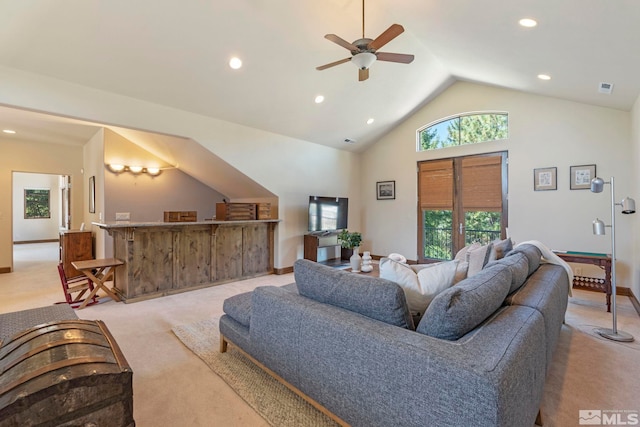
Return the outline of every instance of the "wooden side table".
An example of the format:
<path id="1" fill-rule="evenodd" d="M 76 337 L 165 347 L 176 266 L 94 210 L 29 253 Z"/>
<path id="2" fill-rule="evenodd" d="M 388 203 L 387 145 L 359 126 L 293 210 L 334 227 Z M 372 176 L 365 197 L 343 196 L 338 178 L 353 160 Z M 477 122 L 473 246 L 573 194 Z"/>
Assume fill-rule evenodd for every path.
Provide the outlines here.
<path id="1" fill-rule="evenodd" d="M 96 284 L 90 294 L 78 308 L 79 309 L 85 308 L 89 301 L 93 300 L 98 290 L 101 289 L 115 301 L 120 301 L 120 298 L 111 290 L 106 286 L 106 282 L 114 279 L 114 268 L 125 263 L 119 259 L 111 258 L 107 259 L 99 259 L 79 261 L 72 262 L 73 267 L 80 271 Z"/>
<path id="2" fill-rule="evenodd" d="M 610 256 L 598 254 L 571 252 L 565 253 L 555 253 L 562 259 L 567 262 L 596 265 L 605 271 L 605 279 L 579 276 L 574 275 L 573 286 L 574 288 L 592 291 L 605 292 L 606 298 L 607 312 L 611 312 L 611 296 L 612 292 L 611 283 L 611 274 L 612 260 Z"/>

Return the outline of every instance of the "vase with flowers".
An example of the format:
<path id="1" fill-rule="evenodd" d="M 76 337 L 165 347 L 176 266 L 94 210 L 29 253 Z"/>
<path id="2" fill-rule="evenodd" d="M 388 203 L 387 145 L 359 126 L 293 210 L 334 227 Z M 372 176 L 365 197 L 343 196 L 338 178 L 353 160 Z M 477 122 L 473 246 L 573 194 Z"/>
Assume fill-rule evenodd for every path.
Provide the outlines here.
<path id="1" fill-rule="evenodd" d="M 359 247 L 361 243 L 362 239 L 361 233 L 357 232 L 350 232 L 346 229 L 341 231 L 338 235 L 338 240 L 342 248 L 348 249 L 352 249 L 352 254 L 349 259 L 351 266 L 353 272 L 360 272 L 360 266 L 361 258 L 359 254 Z"/>

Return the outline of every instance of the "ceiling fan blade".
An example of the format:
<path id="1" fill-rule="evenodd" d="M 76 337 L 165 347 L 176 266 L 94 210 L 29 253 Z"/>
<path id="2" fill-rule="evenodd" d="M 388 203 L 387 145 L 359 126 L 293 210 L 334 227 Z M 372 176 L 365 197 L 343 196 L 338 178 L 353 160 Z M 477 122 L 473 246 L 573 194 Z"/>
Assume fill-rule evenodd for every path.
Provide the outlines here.
<path id="1" fill-rule="evenodd" d="M 360 50 L 354 45 L 334 34 L 326 34 L 325 37 L 326 39 L 331 41 L 351 51 L 356 51 Z"/>
<path id="2" fill-rule="evenodd" d="M 398 24 L 393 24 L 368 45 L 368 49 L 377 50 L 388 43 L 399 35 L 404 32 L 404 28 Z"/>
<path id="3" fill-rule="evenodd" d="M 364 81 L 368 79 L 369 77 L 369 69 L 359 69 L 359 81 Z"/>
<path id="4" fill-rule="evenodd" d="M 376 55 L 378 60 L 383 61 L 402 63 L 406 64 L 411 63 L 414 59 L 414 55 L 406 54 L 391 53 L 383 52 L 378 52 L 374 55 Z"/>
<path id="5" fill-rule="evenodd" d="M 334 66 L 339 65 L 343 63 L 348 62 L 352 59 L 350 57 L 348 58 L 343 59 L 331 63 L 316 67 L 316 70 L 323 70 Z"/>

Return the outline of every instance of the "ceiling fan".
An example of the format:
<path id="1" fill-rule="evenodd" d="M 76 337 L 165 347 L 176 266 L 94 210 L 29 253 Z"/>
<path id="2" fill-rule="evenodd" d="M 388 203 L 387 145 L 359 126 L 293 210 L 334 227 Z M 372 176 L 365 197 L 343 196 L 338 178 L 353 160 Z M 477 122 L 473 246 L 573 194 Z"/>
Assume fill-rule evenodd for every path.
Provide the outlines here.
<path id="1" fill-rule="evenodd" d="M 350 43 L 334 34 L 326 34 L 325 38 L 349 50 L 352 56 L 347 58 L 317 67 L 316 70 L 323 70 L 350 61 L 358 67 L 359 71 L 359 81 L 367 80 L 369 76 L 369 68 L 376 60 L 408 64 L 414 60 L 414 55 L 382 52 L 378 52 L 378 50 L 402 33 L 404 29 L 401 25 L 397 24 L 392 25 L 375 39 L 365 38 L 365 21 L 364 0 L 362 2 L 362 38 Z"/>

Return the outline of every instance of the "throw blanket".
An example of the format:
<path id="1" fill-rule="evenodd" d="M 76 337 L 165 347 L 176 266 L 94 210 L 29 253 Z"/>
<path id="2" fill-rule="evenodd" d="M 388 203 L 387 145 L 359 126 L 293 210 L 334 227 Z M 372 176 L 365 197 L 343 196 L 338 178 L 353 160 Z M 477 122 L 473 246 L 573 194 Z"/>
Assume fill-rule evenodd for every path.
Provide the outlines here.
<path id="1" fill-rule="evenodd" d="M 539 241 L 535 240 L 532 240 L 518 243 L 515 247 L 525 244 L 530 244 L 535 246 L 541 251 L 542 255 L 542 262 L 544 262 L 561 266 L 565 269 L 568 275 L 569 279 L 569 296 L 573 295 L 572 294 L 573 274 L 571 267 L 555 253 L 545 245 Z"/>

